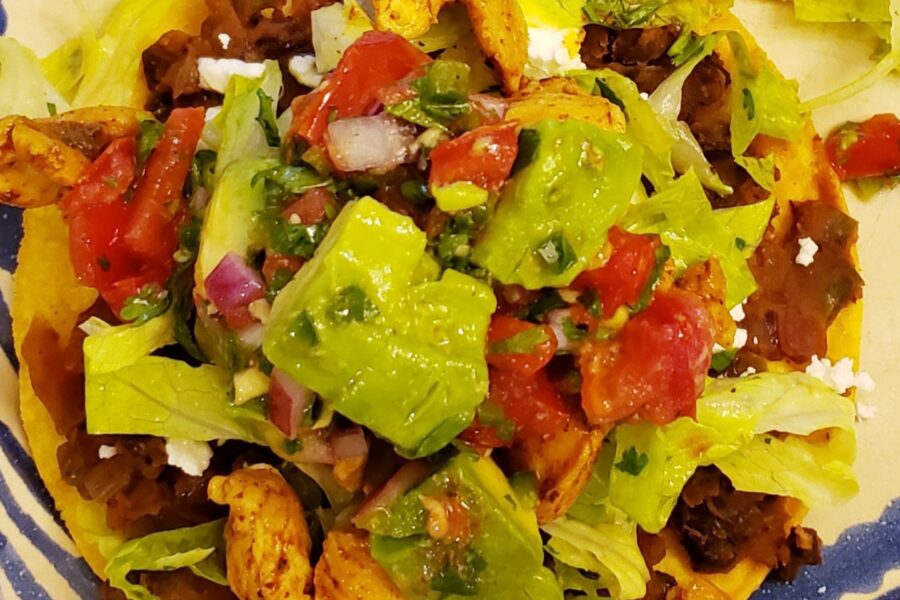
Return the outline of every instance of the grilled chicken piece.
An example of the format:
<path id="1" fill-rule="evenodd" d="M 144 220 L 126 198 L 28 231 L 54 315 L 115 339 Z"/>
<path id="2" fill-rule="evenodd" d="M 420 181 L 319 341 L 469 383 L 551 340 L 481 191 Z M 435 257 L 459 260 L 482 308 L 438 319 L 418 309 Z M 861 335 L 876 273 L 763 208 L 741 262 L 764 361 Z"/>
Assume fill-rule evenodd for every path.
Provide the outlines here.
<path id="1" fill-rule="evenodd" d="M 367 534 L 359 531 L 343 531 L 333 530 L 327 536 L 324 542 L 323 553 L 315 568 L 315 600 L 402 600 L 403 596 L 380 565 L 372 558 Z"/>
<path id="2" fill-rule="evenodd" d="M 230 507 L 226 531 L 226 554 L 228 582 L 235 595 L 242 600 L 311 599 L 312 570 L 309 560 L 311 543 L 302 505 L 296 494 L 278 471 L 268 466 L 260 465 L 236 471 L 227 476 L 214 477 L 209 483 L 208 494 L 211 500 Z"/>
<path id="3" fill-rule="evenodd" d="M 543 437 L 526 437 L 516 442 L 509 452 L 515 469 L 533 471 L 538 480 L 538 502 L 536 510 L 539 525 L 549 523 L 565 514 L 580 495 L 592 474 L 592 467 L 601 449 L 606 432 L 600 429 L 588 430 L 579 425 L 570 425 L 568 429 Z"/>

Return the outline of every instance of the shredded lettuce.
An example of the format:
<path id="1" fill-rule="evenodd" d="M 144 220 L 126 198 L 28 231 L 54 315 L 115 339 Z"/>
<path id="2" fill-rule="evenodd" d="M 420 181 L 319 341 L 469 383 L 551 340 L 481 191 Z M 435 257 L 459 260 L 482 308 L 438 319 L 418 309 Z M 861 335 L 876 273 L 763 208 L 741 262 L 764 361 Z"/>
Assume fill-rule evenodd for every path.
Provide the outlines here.
<path id="1" fill-rule="evenodd" d="M 645 423 L 620 425 L 613 434 L 616 447 L 614 464 L 619 464 L 626 452 L 647 456 L 646 464 L 638 474 L 614 467 L 607 469 L 611 502 L 626 513 L 648 532 L 655 533 L 664 527 L 684 485 L 697 467 L 710 464 L 718 466 L 739 490 L 783 495 L 798 498 L 810 506 L 843 501 L 856 493 L 857 486 L 850 467 L 855 457 L 852 401 L 838 394 L 816 379 L 801 373 L 764 373 L 748 377 L 718 380 L 709 387 L 697 402 L 697 421 L 683 417 L 661 428 Z M 790 435 L 783 439 L 770 435 L 770 430 Z"/>
<path id="2" fill-rule="evenodd" d="M 623 511 L 612 505 L 609 499 L 609 471 L 612 467 L 615 453 L 614 444 L 606 443 L 582 493 L 564 517 L 541 527 L 549 537 L 545 547 L 554 558 L 558 581 L 564 589 L 582 592 L 589 598 L 599 598 L 608 596 L 616 600 L 630 600 L 644 597 L 649 573 L 637 542 L 636 523 Z M 592 573 L 599 577 L 585 577 L 580 571 Z"/>
<path id="3" fill-rule="evenodd" d="M 619 29 L 656 27 L 673 23 L 679 23 L 696 30 L 732 6 L 732 0 L 588 0 L 583 11 L 590 22 L 602 24 Z"/>
<path id="4" fill-rule="evenodd" d="M 637 542 L 636 524 L 623 515 L 619 522 L 599 523 L 592 525 L 567 517 L 563 517 L 543 526 L 542 530 L 551 537 L 545 547 L 556 561 L 570 567 L 598 574 L 599 578 L 593 581 L 595 590 L 581 590 L 596 593 L 601 589 L 606 589 L 613 600 L 635 600 L 644 597 L 649 574 L 646 564 Z M 567 587 L 571 572 L 564 569 L 560 584 Z M 582 580 L 582 588 L 586 582 Z"/>
<path id="5" fill-rule="evenodd" d="M 12 38 L 2 37 L 0 41 L 0 118 L 13 114 L 33 118 L 46 117 L 68 109 L 68 103 L 52 85 L 43 76 L 37 58 L 33 52 Z"/>
<path id="6" fill-rule="evenodd" d="M 731 105 L 731 139 L 733 156 L 738 157 L 744 154 L 756 136 L 760 134 L 791 141 L 797 140 L 805 122 L 798 97 L 798 86 L 796 81 L 785 79 L 765 56 L 759 56 L 756 65 L 744 38 L 740 34 L 732 32 L 727 35 L 737 63 L 736 72 L 732 74 L 733 80 Z"/>
<path id="7" fill-rule="evenodd" d="M 122 591 L 129 600 L 158 600 L 147 588 L 130 580 L 129 574 L 139 571 L 170 571 L 187 567 L 196 575 L 223 586 L 227 585 L 225 558 L 224 518 L 197 526 L 153 533 L 121 544 L 109 557 L 105 569 L 105 574 L 111 586 Z"/>
<path id="8" fill-rule="evenodd" d="M 728 209 L 719 216 L 718 211 L 713 211 L 696 174 L 691 170 L 662 192 L 632 206 L 622 224 L 633 233 L 656 233 L 671 250 L 673 259 L 680 270 L 713 256 L 719 260 L 727 279 L 726 303 L 730 307 L 740 303 L 756 289 L 756 282 L 746 262 L 747 252 L 752 252 L 767 226 L 773 203 L 771 199 L 759 204 Z"/>
<path id="9" fill-rule="evenodd" d="M 372 25 L 366 13 L 353 0 L 342 3 L 337 3 L 317 9 L 311 13 L 311 20 L 312 42 L 315 52 L 317 72 L 325 73 L 334 69 L 337 65 L 345 50 L 366 32 L 372 29 Z"/>
<path id="10" fill-rule="evenodd" d="M 671 157 L 675 169 L 682 173 L 693 168 L 705 187 L 721 195 L 729 195 L 734 191 L 720 179 L 706 158 L 702 149 L 687 124 L 678 120 L 681 111 L 683 87 L 687 79 L 699 63 L 712 53 L 723 34 L 716 34 L 691 40 L 683 51 L 673 59 L 678 68 L 665 80 L 661 83 L 649 98 L 649 104 L 662 118 L 661 122 L 674 140 Z"/>
<path id="11" fill-rule="evenodd" d="M 183 21 L 190 20 L 197 9 L 179 0 L 123 0 L 116 5 L 99 34 L 95 36 L 90 28 L 85 28 L 81 36 L 66 43 L 42 62 L 45 73 L 53 85 L 69 98 L 73 107 L 100 106 L 104 105 L 142 107 L 144 94 L 141 71 L 142 52 L 168 31 L 185 27 Z"/>
<path id="12" fill-rule="evenodd" d="M 890 23 L 889 35 L 890 51 L 869 71 L 861 77 L 829 93 L 805 102 L 802 106 L 807 110 L 812 110 L 843 101 L 864 91 L 896 69 L 900 68 L 900 0 L 858 0 L 849 8 L 844 0 L 802 0 L 795 3 L 797 17 L 805 20 L 824 21 L 853 21 L 858 20 L 882 25 Z"/>
<path id="13" fill-rule="evenodd" d="M 206 145 L 218 153 L 215 168 L 215 181 L 219 181 L 229 165 L 241 159 L 254 158 L 276 158 L 279 153 L 279 147 L 271 144 L 267 135 L 267 120 L 263 118 L 272 108 L 272 104 L 280 97 L 282 86 L 282 76 L 277 61 L 265 61 L 265 71 L 262 77 L 253 80 L 238 75 L 231 78 L 227 87 L 222 110 L 204 127 L 202 139 Z"/>
<path id="14" fill-rule="evenodd" d="M 174 341 L 174 317 L 168 312 L 139 325 L 102 326 L 91 320 L 91 333 L 84 342 L 85 364 L 85 404 L 88 432 L 92 434 L 134 434 L 184 438 L 192 441 L 241 440 L 275 447 L 283 438 L 271 424 L 266 421 L 264 411 L 248 404 L 240 407 L 233 405 L 233 380 L 230 372 L 211 365 L 191 366 L 186 362 L 150 354 Z"/>

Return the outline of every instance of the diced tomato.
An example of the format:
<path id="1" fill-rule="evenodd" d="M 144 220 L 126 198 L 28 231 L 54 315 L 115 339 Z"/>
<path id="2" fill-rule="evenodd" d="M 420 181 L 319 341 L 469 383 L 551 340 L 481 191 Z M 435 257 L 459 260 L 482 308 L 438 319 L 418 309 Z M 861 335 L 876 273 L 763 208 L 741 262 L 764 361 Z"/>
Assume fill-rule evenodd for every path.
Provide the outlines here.
<path id="1" fill-rule="evenodd" d="M 540 371 L 530 376 L 520 372 L 497 369 L 490 369 L 490 379 L 489 400 L 501 407 L 506 416 L 517 425 L 517 435 L 532 436 L 542 436 L 565 429 L 571 419 L 570 414 L 557 391 L 550 382 L 545 372 Z"/>
<path id="2" fill-rule="evenodd" d="M 148 263 L 162 265 L 172 265 L 172 256 L 178 245 L 176 220 L 184 208 L 183 189 L 204 124 L 204 108 L 182 108 L 173 110 L 166 124 L 163 135 L 149 158 L 143 175 L 129 204 L 130 217 L 125 227 L 124 238 L 125 244 L 133 254 Z"/>
<path id="3" fill-rule="evenodd" d="M 460 439 L 470 445 L 482 449 L 508 447 L 512 444 L 513 439 L 504 440 L 493 426 L 482 424 L 477 417 L 474 422 L 464 431 L 459 436 Z"/>
<path id="4" fill-rule="evenodd" d="M 479 127 L 456 138 L 439 144 L 430 154 L 431 166 L 429 185 L 433 188 L 465 180 L 491 192 L 497 192 L 508 178 L 516 158 L 518 150 L 518 123 L 509 122 L 496 125 L 488 125 Z"/>
<path id="5" fill-rule="evenodd" d="M 614 226 L 609 232 L 609 240 L 614 250 L 606 264 L 599 268 L 581 273 L 572 284 L 573 288 L 579 290 L 593 289 L 597 293 L 602 304 L 604 318 L 610 318 L 620 306 L 635 304 L 647 284 L 656 263 L 656 250 L 660 245 L 658 238 L 632 234 Z"/>
<path id="6" fill-rule="evenodd" d="M 271 284 L 278 276 L 279 271 L 286 271 L 292 274 L 296 273 L 302 266 L 305 261 L 303 258 L 281 254 L 273 253 L 267 253 L 262 268 L 262 273 L 267 283 Z"/>
<path id="7" fill-rule="evenodd" d="M 223 312 L 223 316 L 229 329 L 239 332 L 259 321 L 251 314 L 248 306 L 240 306 Z"/>
<path id="8" fill-rule="evenodd" d="M 862 123 L 847 123 L 830 134 L 826 142 L 826 149 L 830 162 L 842 181 L 864 178 L 900 175 L 900 119 L 892 114 L 879 114 Z"/>
<path id="9" fill-rule="evenodd" d="M 495 315 L 492 319 L 489 329 L 488 339 L 489 345 L 487 361 L 490 365 L 500 369 L 527 375 L 532 375 L 547 365 L 554 355 L 557 348 L 557 341 L 552 329 L 547 326 L 541 326 L 504 315 Z M 498 351 L 498 343 L 530 331 L 543 332 L 544 341 L 530 348 L 528 352 L 516 353 Z"/>
<path id="10" fill-rule="evenodd" d="M 290 205 L 282 212 L 282 218 L 288 220 L 292 215 L 296 215 L 304 225 L 313 225 L 322 222 L 326 217 L 326 207 L 334 202 L 334 196 L 326 188 L 314 188 L 306 192 Z"/>
<path id="11" fill-rule="evenodd" d="M 291 130 L 314 146 L 322 141 L 328 124 L 332 119 L 361 116 L 368 114 L 379 105 L 378 94 L 380 90 L 407 76 L 415 69 L 431 62 L 431 58 L 402 37 L 394 33 L 373 31 L 366 33 L 346 50 L 337 67 L 323 87 L 295 101 L 292 108 L 294 118 Z"/>
<path id="12" fill-rule="evenodd" d="M 582 404 L 590 422 L 596 424 L 615 422 L 635 414 L 641 418 L 659 424 L 667 423 L 679 416 L 694 416 L 696 400 L 703 389 L 704 379 L 710 366 L 714 333 L 713 320 L 701 300 L 692 294 L 677 290 L 657 294 L 648 308 L 628 321 L 614 341 L 587 346 L 579 359 L 582 376 Z"/>

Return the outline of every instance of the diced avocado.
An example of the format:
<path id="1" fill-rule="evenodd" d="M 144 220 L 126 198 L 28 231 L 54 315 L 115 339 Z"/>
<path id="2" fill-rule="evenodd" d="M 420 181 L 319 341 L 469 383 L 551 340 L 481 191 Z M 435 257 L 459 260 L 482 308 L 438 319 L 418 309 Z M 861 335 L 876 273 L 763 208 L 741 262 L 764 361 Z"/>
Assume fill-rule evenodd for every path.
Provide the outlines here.
<path id="1" fill-rule="evenodd" d="M 372 555 L 386 570 L 401 590 L 411 598 L 463 598 L 505 600 L 538 598 L 549 600 L 563 597 L 554 577 L 543 565 L 543 549 L 535 514 L 516 495 L 502 472 L 491 459 L 464 452 L 453 458 L 442 468 L 382 513 L 362 525 L 372 532 Z M 428 513 L 422 498 L 444 506 L 452 506 L 455 515 L 445 536 L 436 540 L 426 532 Z"/>
<path id="2" fill-rule="evenodd" d="M 264 236 L 258 215 L 265 207 L 265 190 L 261 181 L 254 185 L 254 177 L 259 173 L 278 165 L 278 160 L 260 159 L 247 159 L 230 164 L 216 185 L 208 207 L 201 231 L 200 247 L 195 269 L 196 293 L 205 298 L 205 280 L 227 253 L 234 252 L 248 259 L 251 251 L 261 249 L 264 243 Z"/>
<path id="3" fill-rule="evenodd" d="M 627 210 L 631 196 L 640 184 L 642 150 L 627 137 L 585 122 L 545 120 L 534 125 L 539 141 L 534 159 L 506 184 L 496 208 L 473 252 L 473 262 L 487 269 L 504 284 L 519 284 L 529 289 L 567 286 L 602 249 L 609 229 Z"/>
<path id="4" fill-rule="evenodd" d="M 372 199 L 366 198 L 345 206 L 311 261 L 307 262 L 275 300 L 262 349 L 271 362 L 326 399 L 340 413 L 395 444 L 401 452 L 412 457 L 430 454 L 445 446 L 472 421 L 475 407 L 485 398 L 488 382 L 484 350 L 487 327 L 496 302 L 489 286 L 473 278 L 448 269 L 438 281 L 435 269 L 422 267 L 427 237 L 409 218 L 396 213 Z"/>

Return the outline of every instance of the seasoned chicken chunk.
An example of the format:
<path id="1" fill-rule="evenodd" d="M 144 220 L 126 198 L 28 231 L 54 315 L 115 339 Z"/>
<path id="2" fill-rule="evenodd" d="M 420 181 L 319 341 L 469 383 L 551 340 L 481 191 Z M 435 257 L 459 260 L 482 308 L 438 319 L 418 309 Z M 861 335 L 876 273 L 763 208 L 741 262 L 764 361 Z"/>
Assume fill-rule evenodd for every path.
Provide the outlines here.
<path id="1" fill-rule="evenodd" d="M 565 430 L 542 437 L 526 437 L 516 442 L 510 452 L 515 469 L 532 471 L 538 479 L 538 503 L 536 509 L 539 524 L 548 523 L 564 515 L 581 494 L 591 475 L 593 465 L 602 447 L 605 430 L 589 430 L 577 425 L 572 425 Z"/>
<path id="2" fill-rule="evenodd" d="M 311 599 L 312 570 L 309 560 L 311 543 L 302 505 L 296 494 L 278 471 L 271 467 L 261 465 L 236 471 L 227 476 L 214 477 L 209 483 L 208 494 L 211 501 L 231 507 L 225 532 L 228 583 L 240 600 Z"/>
<path id="3" fill-rule="evenodd" d="M 329 533 L 324 542 L 323 553 L 315 569 L 315 596 L 317 600 L 401 600 L 404 598 L 384 570 L 371 556 L 368 535 L 359 531 L 340 531 L 336 530 Z"/>

